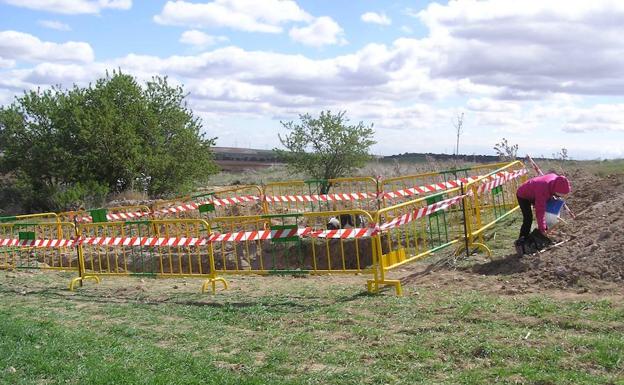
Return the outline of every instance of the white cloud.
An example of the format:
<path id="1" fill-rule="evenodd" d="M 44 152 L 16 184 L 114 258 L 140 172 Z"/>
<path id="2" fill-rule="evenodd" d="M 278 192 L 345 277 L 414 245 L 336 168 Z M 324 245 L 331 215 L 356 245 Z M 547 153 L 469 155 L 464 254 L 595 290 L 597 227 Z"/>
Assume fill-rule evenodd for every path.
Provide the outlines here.
<path id="1" fill-rule="evenodd" d="M 3 69 L 12 68 L 16 65 L 15 60 L 5 59 L 4 60 L 1 56 L 0 59 L 0 69 Z"/>
<path id="2" fill-rule="evenodd" d="M 469 99 L 466 104 L 469 110 L 479 112 L 507 113 L 516 113 L 520 111 L 520 105 L 514 102 L 495 100 L 487 98 L 482 98 L 478 99 Z"/>
<path id="3" fill-rule="evenodd" d="M 132 0 L 1 0 L 2 2 L 16 6 L 41 11 L 45 11 L 54 13 L 69 14 L 97 14 L 104 9 L 112 9 L 127 10 L 132 7 Z"/>
<path id="4" fill-rule="evenodd" d="M 75 83 L 84 85 L 104 75 L 106 69 L 99 64 L 87 66 L 76 64 L 43 63 L 36 66 L 23 77 L 24 82 L 34 85 L 52 85 L 63 84 L 68 87 Z M 28 87 L 23 88 L 28 89 Z"/>
<path id="5" fill-rule="evenodd" d="M 71 31 L 71 27 L 67 24 L 59 21 L 49 20 L 40 20 L 39 19 L 38 24 L 46 28 L 62 31 Z"/>
<path id="6" fill-rule="evenodd" d="M 296 2 L 291 0 L 266 0 L 262 1 L 252 0 L 217 0 L 206 3 L 193 3 L 181 0 L 182 1 L 168 1 L 159 15 L 153 16 L 156 22 L 165 25 L 173 25 L 197 28 L 212 27 L 223 27 L 250 32 L 279 33 L 283 31 L 282 24 L 290 22 L 298 22 L 311 20 L 311 16 L 298 6 Z"/>
<path id="7" fill-rule="evenodd" d="M 391 25 L 393 21 L 389 18 L 383 13 L 369 12 L 367 12 L 361 15 L 361 19 L 363 22 L 376 24 L 383 25 Z"/>
<path id="8" fill-rule="evenodd" d="M 184 44 L 192 45 L 198 48 L 204 48 L 210 46 L 215 45 L 219 43 L 228 41 L 228 38 L 224 36 L 213 36 L 197 30 L 189 30 L 184 32 L 181 36 L 179 41 Z"/>
<path id="9" fill-rule="evenodd" d="M 318 18 L 307 26 L 299 28 L 294 26 L 289 32 L 289 35 L 293 40 L 309 46 L 320 47 L 326 45 L 343 45 L 347 44 L 347 40 L 343 37 L 344 33 L 343 29 L 331 18 L 326 16 Z"/>
<path id="10" fill-rule="evenodd" d="M 414 32 L 412 28 L 408 26 L 404 25 L 399 29 L 404 33 L 407 34 L 413 34 Z"/>
<path id="11" fill-rule="evenodd" d="M 624 104 L 599 104 L 590 108 L 576 109 L 568 111 L 568 116 L 563 128 L 564 131 L 572 133 L 593 132 L 602 132 L 617 131 L 624 132 Z"/>
<path id="12" fill-rule="evenodd" d="M 35 62 L 41 61 L 62 62 L 90 62 L 94 60 L 94 54 L 92 48 L 88 43 L 71 41 L 63 43 L 44 42 L 32 35 L 15 31 L 2 31 L 0 34 L 0 59 L 7 60 L 21 60 Z"/>
<path id="13" fill-rule="evenodd" d="M 437 61 L 429 63 L 431 76 L 449 79 L 469 79 L 474 83 L 501 87 L 500 97 L 511 99 L 538 99 L 550 93 L 589 94 L 622 94 L 624 89 L 624 40 L 620 39 L 624 32 L 624 3 L 605 0 L 589 2 L 583 1 L 571 1 L 562 6 L 560 2 L 529 0 L 518 2 L 499 0 L 482 1 L 467 0 L 449 2 L 447 6 L 434 3 L 416 15 L 431 29 L 427 42 L 440 55 Z"/>
<path id="14" fill-rule="evenodd" d="M 521 147 L 521 152 L 548 155 L 565 146 L 574 156 L 616 153 L 624 140 L 624 104 L 608 104 L 609 96 L 624 94 L 624 40 L 619 38 L 624 32 L 624 12 L 618 4 L 600 2 L 592 9 L 572 2 L 563 10 L 548 2 L 525 1 L 518 7 L 513 2 L 464 0 L 443 5 L 432 5 L 417 14 L 431 30 L 425 38 L 402 38 L 387 44 L 372 44 L 334 56 L 318 59 L 300 54 L 284 54 L 229 46 L 195 54 L 164 57 L 130 54 L 104 62 L 94 62 L 91 48 L 85 42 L 89 55 L 80 55 L 76 49 L 61 43 L 48 43 L 26 34 L 7 36 L 0 32 L 0 101 L 4 93 L 21 94 L 21 90 L 58 84 L 86 84 L 103 75 L 105 70 L 119 68 L 143 81 L 154 75 L 168 75 L 171 82 L 182 84 L 189 93 L 189 105 L 198 114 L 211 117 L 216 125 L 240 119 L 254 120 L 257 125 L 278 129 L 277 119 L 292 120 L 305 111 L 316 115 L 322 109 L 347 110 L 350 120 L 373 122 L 382 142 L 375 149 L 386 154 L 409 151 L 432 152 L 452 150 L 453 120 L 458 110 L 465 111 L 466 135 L 461 138 L 461 152 L 492 153 L 492 146 L 504 136 Z M 308 15 L 298 20 L 287 14 L 268 15 L 272 12 L 242 7 L 243 2 L 223 0 L 200 4 L 170 0 L 158 16 L 164 24 L 191 25 L 196 22 L 201 27 L 225 27 L 276 33 L 289 28 L 292 40 L 315 46 L 345 43 L 342 28 L 329 17 L 315 19 Z M 223 39 L 198 30 L 184 31 L 179 41 L 198 47 L 206 47 Z M 202 13 L 207 5 L 223 9 L 225 17 L 214 22 Z M 248 126 L 232 127 L 225 123 L 232 135 L 249 136 Z M 591 106 L 587 93 L 605 95 L 600 105 Z M 232 16 L 247 15 L 240 26 L 234 26 Z M 37 62 L 33 69 L 23 66 L 22 61 Z M 190 6 L 188 14 L 178 12 L 185 6 Z"/>

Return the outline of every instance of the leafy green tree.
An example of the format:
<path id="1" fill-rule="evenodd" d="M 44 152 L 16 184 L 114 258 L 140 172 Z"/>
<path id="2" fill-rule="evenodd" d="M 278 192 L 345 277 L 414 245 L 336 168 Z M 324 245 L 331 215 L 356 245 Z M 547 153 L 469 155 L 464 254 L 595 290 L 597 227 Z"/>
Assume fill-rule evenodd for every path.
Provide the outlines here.
<path id="1" fill-rule="evenodd" d="M 315 179 L 324 180 L 345 176 L 365 165 L 367 161 L 371 159 L 369 152 L 371 146 L 376 143 L 373 139 L 374 133 L 372 126 L 366 127 L 362 121 L 355 125 L 348 125 L 348 120 L 345 116 L 345 111 L 333 114 L 330 110 L 321 112 L 317 119 L 308 114 L 299 115 L 301 123 L 287 122 L 280 123 L 290 132 L 283 136 L 278 135 L 281 143 L 286 149 L 275 149 L 279 156 L 286 161 L 291 171 L 296 172 L 301 172 Z M 326 185 L 321 193 L 326 193 L 330 186 Z"/>
<path id="2" fill-rule="evenodd" d="M 186 105 L 184 89 L 169 85 L 166 78 L 154 78 L 143 87 L 131 76 L 117 71 L 84 88 L 76 86 L 66 91 L 57 87 L 48 90 L 27 92 L 12 104 L 0 108 L 0 173 L 9 175 L 20 188 L 25 200 L 23 205 L 25 210 L 45 210 L 73 208 L 77 204 L 85 205 L 98 204 L 107 193 L 131 190 L 145 191 L 154 196 L 190 190 L 196 182 L 204 180 L 216 170 L 210 149 L 216 139 L 201 134 L 201 122 Z"/>

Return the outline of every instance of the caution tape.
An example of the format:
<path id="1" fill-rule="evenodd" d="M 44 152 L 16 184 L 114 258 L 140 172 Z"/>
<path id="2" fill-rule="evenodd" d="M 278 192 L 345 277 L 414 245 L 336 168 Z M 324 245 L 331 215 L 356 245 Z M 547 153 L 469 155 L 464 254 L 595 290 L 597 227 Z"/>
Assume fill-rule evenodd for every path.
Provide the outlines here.
<path id="1" fill-rule="evenodd" d="M 331 230 L 316 230 L 308 227 L 293 229 L 249 231 L 245 232 L 219 233 L 212 234 L 207 237 L 90 237 L 81 237 L 73 239 L 46 239 L 34 240 L 0 239 L 0 247 L 14 246 L 45 248 L 52 248 L 71 247 L 81 245 L 114 247 L 118 246 L 137 247 L 181 247 L 204 246 L 210 243 L 225 242 L 257 241 L 298 237 L 341 239 L 360 238 L 375 235 L 377 231 L 375 227 L 363 228 L 355 228 Z"/>
<path id="2" fill-rule="evenodd" d="M 361 192 L 357 193 L 345 193 L 323 194 L 297 195 L 266 196 L 263 199 L 268 203 L 275 203 L 279 202 L 283 203 L 312 202 L 343 201 L 359 200 L 364 199 L 375 199 L 379 195 L 376 193 L 368 193 Z"/>
<path id="3" fill-rule="evenodd" d="M 112 213 L 107 213 L 106 218 L 110 221 L 122 221 L 138 219 L 147 216 L 155 216 L 182 212 L 196 210 L 203 204 L 213 204 L 216 206 L 224 206 L 238 203 L 251 202 L 255 202 L 262 199 L 258 196 L 249 195 L 247 196 L 241 196 L 226 198 L 222 198 L 200 202 L 193 202 L 149 212 Z M 92 217 L 90 216 L 76 217 L 76 222 L 92 222 Z"/>
<path id="4" fill-rule="evenodd" d="M 213 204 L 216 206 L 224 206 L 239 203 L 252 202 L 256 202 L 262 199 L 258 196 L 248 195 L 246 196 L 239 196 L 235 197 L 225 198 L 210 200 L 199 202 L 194 202 L 183 204 L 177 206 L 161 209 L 156 211 L 151 214 L 155 215 L 168 214 L 181 212 L 194 210 L 198 209 L 201 205 L 208 204 Z"/>
<path id="5" fill-rule="evenodd" d="M 187 204 L 183 204 L 176 206 L 162 209 L 155 211 L 154 214 L 167 213 L 172 213 L 182 211 L 192 210 L 197 209 L 202 205 L 207 204 L 213 204 L 216 206 L 224 206 L 238 203 L 255 202 L 262 199 L 261 197 L 252 195 L 245 196 L 239 196 L 226 198 L 222 198 L 209 200 L 198 202 L 192 202 Z"/>
<path id="6" fill-rule="evenodd" d="M 53 248 L 72 247 L 76 245 L 76 239 L 38 239 L 34 240 L 12 239 L 8 239 L 0 239 L 0 247 L 24 247 L 47 248 Z"/>
<path id="7" fill-rule="evenodd" d="M 211 234 L 207 237 L 192 238 L 178 237 L 81 237 L 73 239 L 42 239 L 36 240 L 0 239 L 0 247 L 47 247 L 52 248 L 71 247 L 79 245 L 114 246 L 144 246 L 151 247 L 164 246 L 168 247 L 187 246 L 200 246 L 216 242 L 235 242 L 265 240 L 295 237 L 327 238 L 332 239 L 348 239 L 374 236 L 379 232 L 402 226 L 423 217 L 428 216 L 457 204 L 464 198 L 473 194 L 470 190 L 468 193 L 431 204 L 395 218 L 378 226 L 374 224 L 365 228 L 353 228 L 326 230 L 315 230 L 309 227 L 303 228 L 223 233 L 217 233 Z M 509 181 L 517 178 L 527 173 L 527 169 L 523 169 L 510 172 L 504 172 L 496 174 L 493 179 L 479 185 L 477 189 L 478 194 L 489 191 Z M 201 203 L 193 203 L 181 206 L 189 209 L 193 207 L 198 208 Z M 177 207 L 160 210 L 160 212 L 176 212 Z M 248 196 L 241 198 L 255 201 L 257 197 Z M 236 198 L 226 198 L 230 203 Z M 463 184 L 465 180 L 460 180 Z"/>
<path id="8" fill-rule="evenodd" d="M 458 204 L 462 199 L 468 196 L 472 196 L 472 190 L 466 194 L 444 200 L 413 211 L 395 218 L 394 219 L 379 226 L 379 231 L 384 231 L 404 225 L 423 217 L 428 216 L 438 211 L 445 210 L 451 206 Z M 504 171 L 493 176 L 494 179 L 481 184 L 477 189 L 478 194 L 489 191 L 509 181 L 517 178 L 527 173 L 527 169 L 523 169 L 510 172 Z"/>
<path id="9" fill-rule="evenodd" d="M 414 221 L 418 219 L 432 214 L 442 210 L 446 210 L 447 208 L 460 202 L 465 197 L 472 194 L 469 193 L 438 202 L 412 211 L 412 212 L 397 217 L 379 226 L 379 231 L 384 231 L 401 226 Z"/>
<path id="10" fill-rule="evenodd" d="M 509 181 L 517 178 L 529 172 L 525 169 L 521 169 L 511 172 L 506 172 L 499 174 L 492 180 L 482 184 L 477 188 L 478 193 L 482 193 L 493 189 Z"/>
<path id="11" fill-rule="evenodd" d="M 106 215 L 107 220 L 112 221 L 123 221 L 139 219 L 145 216 L 150 215 L 150 212 L 130 212 L 126 213 L 111 213 Z M 84 216 L 82 217 L 76 217 L 76 222 L 88 223 L 92 222 L 92 216 Z"/>
<path id="12" fill-rule="evenodd" d="M 379 232 L 379 228 L 375 225 L 365 228 L 352 228 L 329 230 L 324 230 L 311 233 L 309 236 L 315 238 L 343 239 L 358 238 L 370 237 L 375 235 Z"/>
<path id="13" fill-rule="evenodd" d="M 230 242 L 249 241 L 264 240 L 286 238 L 298 236 L 300 231 L 305 229 L 283 229 L 279 230 L 265 230 L 242 232 L 225 233 L 219 234 L 220 233 L 211 234 L 207 239 L 208 242 Z"/>
<path id="14" fill-rule="evenodd" d="M 178 213 L 188 211 L 197 210 L 201 205 L 210 203 L 216 206 L 223 206 L 240 203 L 244 203 L 262 201 L 269 203 L 300 203 L 361 200 L 366 199 L 377 199 L 381 197 L 388 199 L 393 199 L 402 198 L 430 193 L 460 187 L 461 183 L 466 184 L 476 181 L 484 176 L 472 176 L 455 180 L 413 187 L 390 192 L 372 193 L 363 192 L 347 193 L 321 194 L 265 196 L 263 197 L 251 195 L 216 199 L 202 202 L 195 202 L 187 203 L 150 212 L 111 213 L 106 216 L 109 221 L 117 221 L 139 219 L 146 216 L 155 216 Z M 75 219 L 79 222 L 92 222 L 92 217 L 86 216 Z"/>
<path id="15" fill-rule="evenodd" d="M 168 247 L 199 246 L 207 244 L 206 240 L 202 238 L 170 237 L 84 237 L 78 239 L 78 243 L 82 245 L 105 246 L 140 246 L 151 247 L 164 246 Z"/>
<path id="16" fill-rule="evenodd" d="M 456 180 L 443 182 L 420 186 L 416 186 L 411 188 L 398 190 L 396 191 L 384 193 L 382 195 L 384 198 L 391 199 L 406 197 L 423 194 L 455 188 L 460 187 L 461 183 L 466 184 L 478 180 L 479 178 L 483 178 L 483 176 L 476 176 L 474 177 L 461 178 Z"/>
<path id="17" fill-rule="evenodd" d="M 366 193 L 362 192 L 356 193 L 315 194 L 305 195 L 293 195 L 265 196 L 264 200 L 269 203 L 279 203 L 315 202 L 319 201 L 323 202 L 332 201 L 346 201 L 368 199 L 375 199 L 379 198 L 392 199 L 400 198 L 429 193 L 459 187 L 461 183 L 467 184 L 480 178 L 483 176 L 474 176 L 455 180 L 413 187 L 390 192 L 372 193 Z"/>

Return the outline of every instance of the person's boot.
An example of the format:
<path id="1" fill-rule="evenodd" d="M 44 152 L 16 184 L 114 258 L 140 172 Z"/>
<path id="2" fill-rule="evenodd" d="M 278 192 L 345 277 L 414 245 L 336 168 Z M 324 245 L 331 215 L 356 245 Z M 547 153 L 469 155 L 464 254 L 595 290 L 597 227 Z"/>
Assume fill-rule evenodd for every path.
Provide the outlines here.
<path id="1" fill-rule="evenodd" d="M 522 235 L 521 237 L 517 239 L 514 243 L 515 248 L 517 257 L 520 258 L 524 255 L 525 251 L 524 249 L 525 239 Z"/>

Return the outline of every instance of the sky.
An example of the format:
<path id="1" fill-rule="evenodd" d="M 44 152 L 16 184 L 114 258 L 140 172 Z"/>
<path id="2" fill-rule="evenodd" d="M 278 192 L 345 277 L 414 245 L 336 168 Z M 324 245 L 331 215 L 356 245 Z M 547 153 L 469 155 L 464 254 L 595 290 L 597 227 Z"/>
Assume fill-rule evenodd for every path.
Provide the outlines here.
<path id="1" fill-rule="evenodd" d="M 572 159 L 624 158 L 624 1 L 472 0 L 443 2 L 375 0 L 215 0 L 211 1 L 101 0 L 0 0 L 0 105 L 8 105 L 27 90 L 88 85 L 112 70 L 121 70 L 144 82 L 155 76 L 167 76 L 171 83 L 184 86 L 189 107 L 202 119 L 204 133 L 217 139 L 217 145 L 269 149 L 281 146 L 277 135 L 287 133 L 281 122 L 298 121 L 301 114 L 318 115 L 322 110 L 345 111 L 350 124 L 374 125 L 376 142 L 371 151 L 379 156 L 413 152 L 454 153 L 458 117 L 464 116 L 458 152 L 465 154 L 495 154 L 493 147 L 504 138 L 520 147 L 517 155 L 552 156 L 565 148 Z"/>

